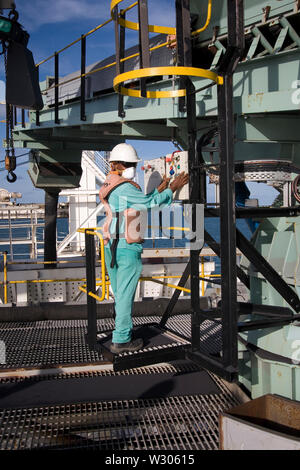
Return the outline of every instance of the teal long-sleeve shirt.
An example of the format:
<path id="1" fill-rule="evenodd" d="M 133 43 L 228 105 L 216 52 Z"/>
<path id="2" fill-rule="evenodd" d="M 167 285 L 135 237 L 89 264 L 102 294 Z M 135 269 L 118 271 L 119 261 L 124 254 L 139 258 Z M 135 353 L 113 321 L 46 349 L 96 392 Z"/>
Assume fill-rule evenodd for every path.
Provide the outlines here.
<path id="1" fill-rule="evenodd" d="M 171 204 L 173 198 L 173 194 L 172 190 L 168 188 L 160 193 L 155 189 L 150 193 L 146 195 L 130 183 L 125 183 L 115 188 L 108 197 L 108 202 L 113 213 L 114 212 L 120 212 L 126 210 L 124 209 L 132 208 L 138 211 L 146 211 L 147 209 L 162 208 Z M 135 250 L 142 253 L 142 245 L 138 243 L 134 243 L 128 244 L 125 239 L 120 237 L 118 245 L 119 248 L 126 248 Z M 116 229 L 116 217 L 114 217 L 110 227 L 110 233 L 115 233 Z M 124 220 L 119 231 L 124 234 Z M 109 244 L 110 246 L 111 240 Z"/>

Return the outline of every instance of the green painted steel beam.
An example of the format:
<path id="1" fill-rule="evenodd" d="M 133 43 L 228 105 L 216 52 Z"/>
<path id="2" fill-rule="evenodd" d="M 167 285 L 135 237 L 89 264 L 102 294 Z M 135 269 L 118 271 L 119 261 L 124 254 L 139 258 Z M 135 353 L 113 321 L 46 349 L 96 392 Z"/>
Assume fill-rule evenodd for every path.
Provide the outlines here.
<path id="1" fill-rule="evenodd" d="M 214 125 L 216 124 L 216 119 L 210 119 L 198 118 L 196 121 L 197 126 L 197 130 L 199 130 L 199 131 L 208 129 Z M 187 125 L 186 124 L 186 119 L 182 118 L 174 118 L 172 119 L 168 119 L 166 122 L 167 127 L 171 127 L 180 128 L 186 130 Z"/>
<path id="2" fill-rule="evenodd" d="M 265 48 L 265 50 L 271 54 L 275 53 L 274 52 L 274 48 L 272 46 L 263 34 L 258 28 L 256 25 L 253 29 L 252 27 L 252 32 L 254 36 L 259 38 L 259 40 L 264 48 Z"/>
<path id="3" fill-rule="evenodd" d="M 102 134 L 106 134 L 117 135 L 121 134 L 121 126 L 122 126 L 121 122 L 119 122 L 112 124 L 108 125 L 102 124 L 83 124 L 79 125 L 80 131 L 86 132 L 84 131 L 89 131 L 98 132 Z M 58 128 L 53 128 L 56 129 L 60 129 Z"/>
<path id="4" fill-rule="evenodd" d="M 128 122 L 122 123 L 122 135 L 132 138 L 138 138 L 158 140 L 169 140 L 173 137 L 172 133 L 172 129 L 167 127 L 164 123 L 156 124 L 158 123 L 150 123 L 142 121 L 143 122 Z"/>
<path id="5" fill-rule="evenodd" d="M 270 0 L 263 2 L 260 0 L 245 0 L 245 26 L 247 27 L 256 24 L 264 24 L 262 8 L 268 5 L 271 7 L 270 14 L 270 21 L 273 21 L 273 18 L 280 16 L 288 12 L 291 14 L 295 12 L 295 0 L 279 1 L 281 0 Z M 206 30 L 201 33 L 198 38 L 198 41 L 207 41 L 211 40 L 214 34 L 214 29 L 217 25 L 219 29 L 219 36 L 226 34 L 228 30 L 227 17 L 227 2 L 223 0 L 213 0 L 211 21 Z M 202 27 L 207 14 L 207 1 L 201 2 L 198 0 L 191 0 L 191 11 L 195 16 L 195 29 Z"/>
<path id="6" fill-rule="evenodd" d="M 41 141 L 43 140 L 35 141 L 31 141 L 15 140 L 15 148 L 22 148 L 42 150 L 63 150 L 61 151 L 70 150 L 78 150 L 80 151 L 87 150 L 110 151 L 118 142 L 122 142 L 122 139 L 118 138 L 117 140 L 112 140 L 102 141 L 100 140 L 92 142 L 90 141 L 74 141 L 66 140 L 61 142 L 55 141 Z"/>
<path id="7" fill-rule="evenodd" d="M 270 142 L 293 143 L 300 143 L 299 122 L 299 114 L 291 115 L 270 115 L 255 116 L 249 115 L 242 116 L 238 118 L 236 128 L 236 138 L 240 141 Z"/>
<path id="8" fill-rule="evenodd" d="M 240 114 L 292 111 L 299 111 L 299 102 L 293 102 L 296 90 L 292 88 L 293 81 L 298 80 L 299 58 L 299 50 L 283 52 L 262 58 L 245 61 L 240 64 L 234 77 L 234 88 L 236 112 Z M 94 126 L 95 130 L 101 130 L 100 126 L 105 126 L 104 132 L 121 133 L 122 120 L 117 115 L 118 96 L 114 93 L 101 96 L 86 101 L 86 109 L 87 119 L 84 125 L 80 119 L 80 102 L 75 102 L 59 107 L 60 125 L 53 124 L 54 114 L 53 108 L 43 110 L 40 114 L 40 126 L 35 126 L 35 113 L 31 113 L 32 122 L 26 126 L 26 132 L 30 132 L 36 129 L 60 129 L 67 127 L 79 126 L 81 132 L 90 125 L 89 130 Z M 126 112 L 125 123 L 147 121 L 153 124 L 158 120 L 184 119 L 187 115 L 179 112 L 177 99 L 170 99 L 150 100 L 125 97 L 124 104 Z M 216 87 L 212 87 L 209 91 L 197 94 L 197 109 L 198 119 L 217 116 Z M 150 85 L 149 89 L 170 89 L 171 80 Z M 194 84 L 197 89 L 211 82 L 203 79 L 194 79 Z M 161 137 L 165 136 L 163 126 L 161 126 Z"/>
<path id="9" fill-rule="evenodd" d="M 244 161 L 253 160 L 285 160 L 293 162 L 299 165 L 300 163 L 300 148 L 299 144 L 293 144 L 270 142 L 244 142 L 238 141 L 235 145 L 235 160 L 239 161 L 244 160 Z M 207 161 L 209 161 L 209 155 L 207 155 Z"/>
<path id="10" fill-rule="evenodd" d="M 284 28 L 288 28 L 288 31 L 289 35 L 294 42 L 300 47 L 300 38 L 299 36 L 286 17 L 285 18 L 284 16 L 280 18 L 279 22 L 282 26 Z"/>

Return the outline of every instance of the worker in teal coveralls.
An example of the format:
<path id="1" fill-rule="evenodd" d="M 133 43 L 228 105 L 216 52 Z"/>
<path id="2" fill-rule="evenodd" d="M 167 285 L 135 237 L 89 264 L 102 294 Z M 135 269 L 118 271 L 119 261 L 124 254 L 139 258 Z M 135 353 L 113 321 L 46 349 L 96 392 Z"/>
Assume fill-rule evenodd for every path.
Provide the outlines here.
<path id="1" fill-rule="evenodd" d="M 132 307 L 137 286 L 142 270 L 141 254 L 143 250 L 141 243 L 128 243 L 125 238 L 120 236 L 115 252 L 115 264 L 111 268 L 112 256 L 111 245 L 114 241 L 109 239 L 109 243 L 105 246 L 105 261 L 115 299 L 115 327 L 112 337 L 111 352 L 116 354 L 128 351 L 135 351 L 143 347 L 143 338 L 132 338 Z M 162 208 L 171 204 L 174 192 L 183 187 L 188 181 L 188 174 L 182 173 L 170 184 L 168 178 L 164 177 L 161 184 L 149 194 L 145 195 L 142 191 L 129 182 L 118 185 L 109 194 L 107 201 L 113 214 L 120 213 L 129 208 L 141 211 L 158 207 Z M 139 162 L 135 149 L 130 144 L 118 144 L 111 152 L 110 158 L 112 174 L 118 172 L 123 179 L 131 180 L 135 177 L 137 163 Z M 112 235 L 116 232 L 117 218 L 113 217 L 109 230 Z M 124 220 L 120 225 L 120 235 L 124 230 Z"/>

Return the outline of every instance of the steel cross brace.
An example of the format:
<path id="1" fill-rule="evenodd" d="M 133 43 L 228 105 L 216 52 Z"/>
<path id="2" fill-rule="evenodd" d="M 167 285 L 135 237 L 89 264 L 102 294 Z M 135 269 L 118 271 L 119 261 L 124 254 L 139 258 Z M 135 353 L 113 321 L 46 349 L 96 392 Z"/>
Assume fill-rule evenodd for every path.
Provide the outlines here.
<path id="1" fill-rule="evenodd" d="M 265 278 L 284 299 L 296 312 L 300 312 L 300 300 L 298 296 L 295 292 L 281 277 L 277 272 L 265 259 L 238 229 L 236 229 L 236 234 L 237 246 L 247 258 L 255 267 Z"/>

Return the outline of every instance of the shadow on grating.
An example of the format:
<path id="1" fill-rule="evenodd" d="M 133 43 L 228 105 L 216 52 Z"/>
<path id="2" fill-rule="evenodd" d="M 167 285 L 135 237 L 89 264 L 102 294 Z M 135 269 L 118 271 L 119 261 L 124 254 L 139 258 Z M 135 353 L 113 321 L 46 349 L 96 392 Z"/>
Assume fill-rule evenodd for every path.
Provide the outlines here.
<path id="1" fill-rule="evenodd" d="M 153 398 L 200 394 L 216 394 L 220 393 L 217 385 L 205 370 L 193 370 L 189 371 L 153 374 L 149 373 L 120 376 L 103 376 L 72 378 L 65 380 L 45 380 L 32 382 L 27 380 L 17 383 L 7 381 L 0 383 L 0 408 L 36 407 L 68 404 L 72 402 L 92 402 L 112 400 L 124 400 L 144 398 Z"/>
<path id="2" fill-rule="evenodd" d="M 4 341 L 6 348 L 6 364 L 0 364 L 0 369 L 39 367 L 58 365 L 80 364 L 101 362 L 105 359 L 99 352 L 90 350 L 86 343 L 87 322 L 83 320 L 58 320 L 56 321 L 21 322 L 15 323 L 5 322 L 0 323 L 0 341 Z M 221 349 L 220 328 L 208 320 L 201 325 L 201 347 L 205 353 L 217 354 Z M 176 315 L 168 320 L 166 327 L 190 339 L 191 321 L 189 315 Z M 134 317 L 133 321 L 136 326 L 159 321 L 160 317 Z M 97 322 L 99 331 L 113 329 L 114 323 L 112 319 L 102 319 Z"/>
<path id="3" fill-rule="evenodd" d="M 206 450 L 218 448 L 218 417 L 220 412 L 235 405 L 236 401 L 229 393 L 212 395 L 173 396 L 174 397 L 74 404 L 46 407 L 22 408 L 0 411 L 0 450 L 23 449 L 70 449 L 129 450 L 192 450 L 201 449 Z"/>

